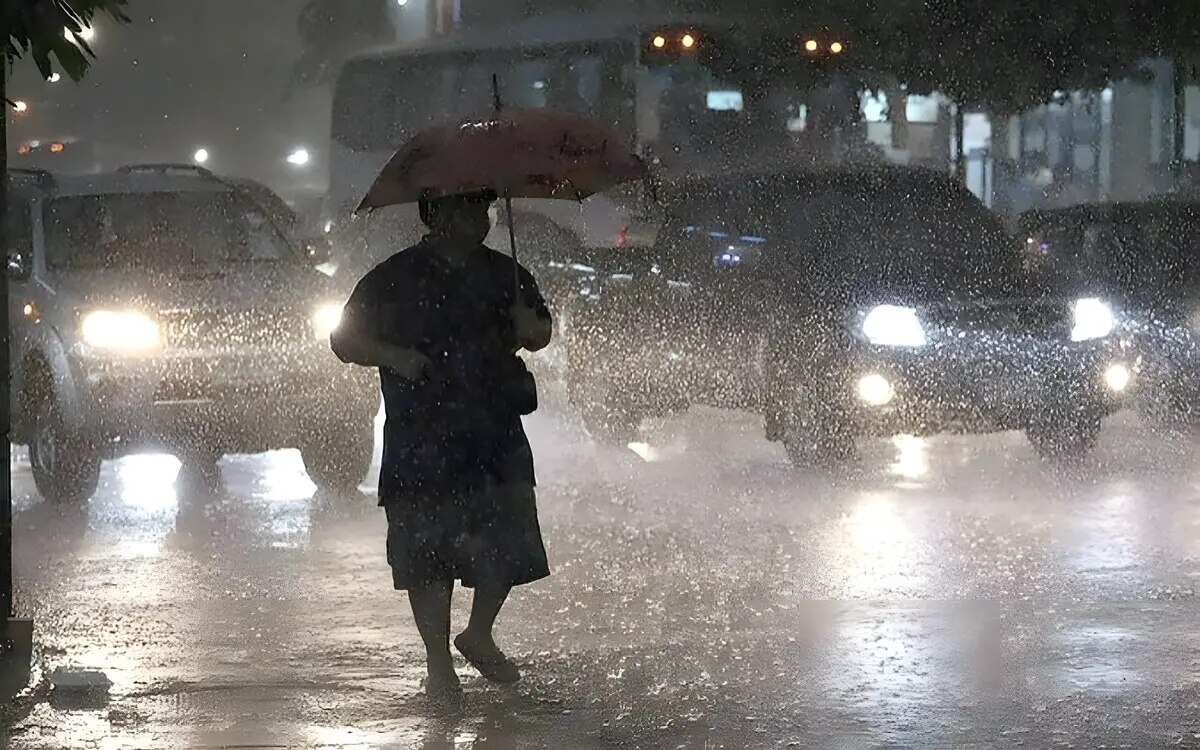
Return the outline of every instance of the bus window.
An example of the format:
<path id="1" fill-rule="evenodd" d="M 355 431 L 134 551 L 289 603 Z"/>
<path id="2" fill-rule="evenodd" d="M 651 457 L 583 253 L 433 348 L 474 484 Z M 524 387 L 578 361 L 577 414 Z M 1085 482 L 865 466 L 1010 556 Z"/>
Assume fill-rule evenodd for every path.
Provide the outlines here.
<path id="1" fill-rule="evenodd" d="M 356 61 L 344 68 L 334 101 L 332 133 L 334 139 L 352 149 L 368 151 L 393 148 L 417 131 L 448 118 L 453 114 L 457 86 L 455 69 L 433 64 L 434 60 L 411 57 L 404 59 L 375 59 Z"/>
<path id="2" fill-rule="evenodd" d="M 503 91 L 505 102 L 521 108 L 542 109 L 547 107 L 548 93 L 549 62 L 544 58 L 530 58 L 517 63 L 504 78 L 507 84 Z"/>
<path id="3" fill-rule="evenodd" d="M 497 72 L 492 65 L 473 63 L 462 68 L 460 72 L 456 102 L 451 114 L 458 118 L 470 117 L 490 110 L 494 102 L 493 74 Z"/>
<path id="4" fill-rule="evenodd" d="M 600 78 L 601 62 L 593 57 L 582 56 L 571 58 L 559 58 L 554 64 L 548 83 L 548 101 L 551 108 L 561 111 L 587 115 L 591 115 L 597 111 L 600 97 Z"/>

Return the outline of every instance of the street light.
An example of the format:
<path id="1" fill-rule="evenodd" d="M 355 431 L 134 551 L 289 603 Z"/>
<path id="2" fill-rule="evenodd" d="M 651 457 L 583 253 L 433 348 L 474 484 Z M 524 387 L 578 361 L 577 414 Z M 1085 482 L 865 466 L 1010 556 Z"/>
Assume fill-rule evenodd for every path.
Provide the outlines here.
<path id="1" fill-rule="evenodd" d="M 193 159 L 197 164 L 204 164 L 209 160 L 210 156 L 209 151 L 205 148 L 201 147 L 194 152 Z"/>
<path id="2" fill-rule="evenodd" d="M 688 33 L 683 35 L 681 39 L 681 43 L 683 47 L 689 49 L 695 46 L 696 40 L 692 34 Z"/>
<path id="3" fill-rule="evenodd" d="M 24 113 L 28 110 L 28 103 L 22 100 L 17 100 L 13 102 L 13 108 L 15 112 L 19 114 Z"/>
<path id="4" fill-rule="evenodd" d="M 810 39 L 805 42 L 805 50 L 811 53 L 817 52 L 819 46 L 818 42 L 814 39 Z"/>
<path id="5" fill-rule="evenodd" d="M 396 0 L 397 5 L 401 7 L 407 5 L 408 1 L 409 0 Z"/>
<path id="6" fill-rule="evenodd" d="M 61 79 L 61 74 L 56 71 L 51 73 L 51 75 L 46 79 L 50 83 L 58 83 Z"/>
<path id="7" fill-rule="evenodd" d="M 834 41 L 830 46 L 830 52 L 833 54 L 840 54 L 844 49 L 843 43 Z"/>
<path id="8" fill-rule="evenodd" d="M 307 149 L 299 148 L 289 154 L 287 158 L 287 162 L 292 165 L 298 167 L 302 167 L 306 165 L 310 162 L 311 157 Z"/>
<path id="9" fill-rule="evenodd" d="M 661 35 L 656 35 L 653 39 L 653 46 L 660 49 L 666 46 L 666 38 Z"/>

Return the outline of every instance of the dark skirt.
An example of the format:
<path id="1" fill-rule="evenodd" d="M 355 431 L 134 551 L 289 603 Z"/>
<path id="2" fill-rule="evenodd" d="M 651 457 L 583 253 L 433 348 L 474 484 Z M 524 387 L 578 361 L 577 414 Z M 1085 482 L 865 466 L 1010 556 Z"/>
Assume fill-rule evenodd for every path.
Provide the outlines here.
<path id="1" fill-rule="evenodd" d="M 538 522 L 534 486 L 526 482 L 493 483 L 486 489 L 473 492 L 450 493 L 437 496 L 416 494 L 391 499 L 384 505 L 388 521 L 387 558 L 392 569 L 394 588 L 404 590 L 438 581 L 460 581 L 467 588 L 489 583 L 499 586 L 517 586 L 545 578 L 550 572 Z"/>

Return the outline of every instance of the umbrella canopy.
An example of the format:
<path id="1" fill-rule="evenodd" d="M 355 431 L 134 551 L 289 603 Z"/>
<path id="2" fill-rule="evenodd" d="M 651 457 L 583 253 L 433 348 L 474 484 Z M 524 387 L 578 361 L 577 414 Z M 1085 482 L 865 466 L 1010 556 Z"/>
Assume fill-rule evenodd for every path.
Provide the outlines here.
<path id="1" fill-rule="evenodd" d="M 582 116 L 545 110 L 506 109 L 456 123 L 439 125 L 419 132 L 393 155 L 360 205 L 359 210 L 415 202 L 422 198 L 491 189 L 508 198 L 541 198 L 579 200 L 618 184 L 647 177 L 645 164 L 600 124 Z"/>

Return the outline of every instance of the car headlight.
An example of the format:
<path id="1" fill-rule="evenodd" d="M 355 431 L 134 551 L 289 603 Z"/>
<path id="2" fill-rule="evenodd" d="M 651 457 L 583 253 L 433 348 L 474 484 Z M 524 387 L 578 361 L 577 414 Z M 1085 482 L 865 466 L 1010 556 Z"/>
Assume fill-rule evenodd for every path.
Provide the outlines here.
<path id="1" fill-rule="evenodd" d="M 342 304 L 331 303 L 320 306 L 312 315 L 312 324 L 315 336 L 319 339 L 328 339 L 333 332 L 337 329 L 341 321 L 344 306 Z"/>
<path id="2" fill-rule="evenodd" d="M 1074 322 L 1071 335 L 1072 341 L 1079 342 L 1103 338 L 1109 336 L 1114 330 L 1116 323 L 1114 314 L 1111 307 L 1101 299 L 1095 298 L 1083 298 L 1076 301 L 1074 308 Z"/>
<path id="3" fill-rule="evenodd" d="M 121 353 L 143 353 L 157 348 L 161 342 L 160 328 L 157 322 L 143 312 L 99 310 L 86 313 L 81 320 L 81 338 L 87 345 L 96 349 Z"/>
<path id="4" fill-rule="evenodd" d="M 926 334 L 914 308 L 891 305 L 879 305 L 872 309 L 865 317 L 862 324 L 862 333 L 872 344 L 883 346 L 906 347 L 922 347 L 927 343 Z"/>

